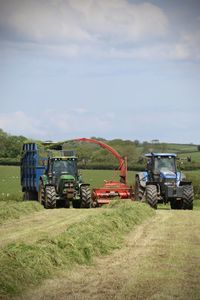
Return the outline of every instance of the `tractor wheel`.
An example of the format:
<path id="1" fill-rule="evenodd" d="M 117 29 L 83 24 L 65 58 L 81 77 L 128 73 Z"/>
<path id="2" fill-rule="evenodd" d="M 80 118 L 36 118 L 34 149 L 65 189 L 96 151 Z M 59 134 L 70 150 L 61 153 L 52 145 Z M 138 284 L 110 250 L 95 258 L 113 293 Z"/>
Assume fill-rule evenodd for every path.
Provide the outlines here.
<path id="1" fill-rule="evenodd" d="M 144 195 L 144 190 L 140 184 L 139 178 L 137 177 L 136 176 L 135 187 L 135 197 L 136 201 L 141 201 L 143 199 Z"/>
<path id="2" fill-rule="evenodd" d="M 38 196 L 38 200 L 43 206 L 45 202 L 45 190 L 44 186 L 42 182 L 40 182 Z"/>
<path id="3" fill-rule="evenodd" d="M 45 196 L 45 208 L 51 208 L 49 209 L 56 208 L 56 194 L 55 187 L 53 186 L 48 186 L 46 187 Z"/>
<path id="4" fill-rule="evenodd" d="M 157 201 L 158 203 L 157 196 L 157 189 L 155 185 L 147 185 L 146 190 L 146 200 L 147 202 L 152 208 L 157 209 Z"/>
<path id="5" fill-rule="evenodd" d="M 82 186 L 81 189 L 81 208 L 91 208 L 92 206 L 91 190 L 90 190 L 88 186 Z"/>
<path id="6" fill-rule="evenodd" d="M 190 185 L 185 185 L 183 188 L 183 209 L 193 210 L 193 197 L 194 199 L 193 187 Z"/>

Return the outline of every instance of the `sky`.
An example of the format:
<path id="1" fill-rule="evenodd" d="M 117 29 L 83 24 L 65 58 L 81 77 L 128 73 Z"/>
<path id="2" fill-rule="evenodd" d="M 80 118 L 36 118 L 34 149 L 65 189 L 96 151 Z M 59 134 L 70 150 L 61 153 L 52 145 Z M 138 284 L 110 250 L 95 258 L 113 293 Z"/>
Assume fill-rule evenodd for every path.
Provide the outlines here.
<path id="1" fill-rule="evenodd" d="M 58 141 L 82 137 L 102 137 L 108 139 L 117 138 L 144 141 L 158 139 L 162 142 L 187 143 L 200 144 L 200 0 L 194 0 L 53 0 L 0 0 L 0 128 L 13 135 L 23 135 L 29 138 Z"/>

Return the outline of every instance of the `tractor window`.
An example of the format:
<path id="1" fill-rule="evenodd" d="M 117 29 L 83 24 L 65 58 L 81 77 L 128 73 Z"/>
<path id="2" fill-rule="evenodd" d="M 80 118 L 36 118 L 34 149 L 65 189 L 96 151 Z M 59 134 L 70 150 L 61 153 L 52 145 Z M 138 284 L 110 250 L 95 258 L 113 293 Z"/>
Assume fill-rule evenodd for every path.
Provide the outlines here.
<path id="1" fill-rule="evenodd" d="M 155 160 L 155 172 L 163 171 L 167 171 L 176 172 L 175 164 L 175 160 L 174 157 L 156 157 Z"/>
<path id="2" fill-rule="evenodd" d="M 54 172 L 57 176 L 63 174 L 61 173 L 66 172 L 70 174 L 71 175 L 76 176 L 77 171 L 76 162 L 75 160 L 55 160 L 53 164 L 53 174 Z"/>

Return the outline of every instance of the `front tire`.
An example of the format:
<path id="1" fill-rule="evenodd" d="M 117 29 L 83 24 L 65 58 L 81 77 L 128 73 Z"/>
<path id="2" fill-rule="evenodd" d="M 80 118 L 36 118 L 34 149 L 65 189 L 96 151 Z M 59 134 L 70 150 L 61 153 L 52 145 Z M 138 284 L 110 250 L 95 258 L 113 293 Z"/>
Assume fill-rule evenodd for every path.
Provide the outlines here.
<path id="1" fill-rule="evenodd" d="M 92 202 L 91 191 L 89 187 L 87 186 L 82 186 L 81 189 L 81 208 L 91 208 L 92 206 Z"/>
<path id="2" fill-rule="evenodd" d="M 146 190 L 146 200 L 147 202 L 152 208 L 157 209 L 157 201 L 158 203 L 157 194 L 157 187 L 154 185 L 147 185 Z"/>
<path id="3" fill-rule="evenodd" d="M 50 209 L 56 208 L 56 194 L 55 187 L 53 186 L 48 186 L 46 187 L 45 196 L 45 208 Z"/>

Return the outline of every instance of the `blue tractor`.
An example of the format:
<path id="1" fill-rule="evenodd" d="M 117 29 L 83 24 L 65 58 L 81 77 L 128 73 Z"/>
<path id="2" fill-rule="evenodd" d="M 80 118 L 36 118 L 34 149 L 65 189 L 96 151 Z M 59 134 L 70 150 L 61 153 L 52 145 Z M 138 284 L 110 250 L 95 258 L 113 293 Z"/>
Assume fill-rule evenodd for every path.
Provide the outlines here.
<path id="1" fill-rule="evenodd" d="M 136 174 L 135 183 L 135 196 L 136 200 L 140 200 L 148 203 L 152 207 L 156 209 L 158 203 L 170 203 L 171 209 L 186 209 L 193 210 L 193 200 L 194 196 L 193 191 L 193 187 L 191 182 L 187 181 L 185 175 L 181 172 L 177 170 L 177 166 L 176 161 L 177 159 L 176 154 L 164 153 L 151 153 L 144 155 L 147 159 L 147 169 L 144 171 Z"/>

